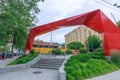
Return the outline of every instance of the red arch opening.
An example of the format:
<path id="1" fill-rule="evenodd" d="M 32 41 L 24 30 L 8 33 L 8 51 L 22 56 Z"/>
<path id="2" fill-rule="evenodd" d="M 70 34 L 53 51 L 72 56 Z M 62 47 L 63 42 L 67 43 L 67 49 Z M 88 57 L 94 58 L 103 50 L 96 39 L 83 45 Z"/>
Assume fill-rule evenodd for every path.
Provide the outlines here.
<path id="1" fill-rule="evenodd" d="M 42 34 L 58 29 L 62 26 L 63 28 L 63 26 L 66 27 L 78 25 L 83 25 L 81 24 L 85 25 L 90 28 L 100 33 L 101 35 L 102 33 L 102 43 L 104 51 L 104 55 L 107 56 L 111 55 L 109 53 L 110 50 L 120 50 L 120 31 L 114 23 L 100 10 L 99 9 L 97 10 L 85 13 L 71 17 L 60 20 L 46 24 L 39 26 L 35 27 L 31 29 L 30 30 L 27 41 L 26 46 L 26 50 L 25 48 L 26 54 L 28 54 L 31 48 L 35 37 Z"/>

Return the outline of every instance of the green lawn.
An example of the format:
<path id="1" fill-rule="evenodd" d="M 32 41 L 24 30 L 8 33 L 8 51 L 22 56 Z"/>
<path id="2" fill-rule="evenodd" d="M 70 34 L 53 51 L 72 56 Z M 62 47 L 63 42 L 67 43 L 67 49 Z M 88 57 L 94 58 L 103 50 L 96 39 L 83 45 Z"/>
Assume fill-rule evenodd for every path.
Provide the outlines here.
<path id="1" fill-rule="evenodd" d="M 28 54 L 29 55 L 24 54 L 16 59 L 16 60 L 13 61 L 8 64 L 7 65 L 7 66 L 10 65 L 23 64 L 28 62 L 32 60 L 37 56 L 40 55 L 34 52 L 32 52 Z"/>
<path id="2" fill-rule="evenodd" d="M 66 72 L 66 74 L 67 80 L 86 80 L 84 79 L 89 78 L 105 74 L 113 71 L 118 70 L 118 67 L 111 63 L 109 63 L 105 60 L 103 56 L 99 57 L 97 57 L 101 55 L 96 55 L 97 53 L 94 54 L 81 54 L 70 57 L 70 58 L 65 65 L 65 68 L 64 68 Z"/>

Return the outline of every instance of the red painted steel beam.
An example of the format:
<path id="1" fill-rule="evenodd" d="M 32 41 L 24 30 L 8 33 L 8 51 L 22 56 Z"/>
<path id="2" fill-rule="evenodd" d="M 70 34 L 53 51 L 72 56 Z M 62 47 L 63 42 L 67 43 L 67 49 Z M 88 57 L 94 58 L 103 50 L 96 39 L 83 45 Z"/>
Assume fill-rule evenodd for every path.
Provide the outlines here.
<path id="1" fill-rule="evenodd" d="M 105 56 L 109 56 L 109 54 L 110 56 L 109 51 L 115 49 L 120 50 L 120 31 L 114 23 L 100 10 L 99 9 L 97 10 L 85 13 L 71 17 L 67 18 L 57 21 L 46 24 L 32 28 L 29 33 L 29 34 L 26 45 L 26 53 L 28 54 L 31 48 L 35 37 L 42 34 L 58 29 L 62 26 L 62 27 L 66 27 L 78 25 L 85 25 L 90 28 L 102 34 L 102 42 L 104 50 L 104 54 Z"/>

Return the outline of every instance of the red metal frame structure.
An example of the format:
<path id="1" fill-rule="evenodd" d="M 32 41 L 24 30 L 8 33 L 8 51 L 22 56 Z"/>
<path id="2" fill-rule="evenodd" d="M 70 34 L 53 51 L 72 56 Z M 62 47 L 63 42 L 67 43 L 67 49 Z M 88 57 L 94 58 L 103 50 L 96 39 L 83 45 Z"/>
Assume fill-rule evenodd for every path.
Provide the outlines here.
<path id="1" fill-rule="evenodd" d="M 114 23 L 100 10 L 99 9 L 94 11 L 93 11 L 82 14 L 75 16 L 67 18 L 57 21 L 53 22 L 43 25 L 35 27 L 31 29 L 30 30 L 26 45 L 26 54 L 28 54 L 31 48 L 35 37 L 42 34 L 58 29 L 62 26 L 62 27 L 66 27 L 78 25 L 85 25 L 90 28 L 102 34 L 102 43 L 104 51 L 104 55 L 106 56 L 110 56 L 109 51 L 112 50 L 120 50 L 120 31 Z"/>

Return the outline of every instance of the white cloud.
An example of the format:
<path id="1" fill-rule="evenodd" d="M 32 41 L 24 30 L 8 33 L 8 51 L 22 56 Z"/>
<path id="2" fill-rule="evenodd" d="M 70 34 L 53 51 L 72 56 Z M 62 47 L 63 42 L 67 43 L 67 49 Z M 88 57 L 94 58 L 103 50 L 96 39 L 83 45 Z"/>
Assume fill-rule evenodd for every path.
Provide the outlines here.
<path id="1" fill-rule="evenodd" d="M 56 20 L 62 19 L 68 17 L 76 15 L 90 11 L 97 9 L 101 9 L 112 21 L 113 19 L 111 15 L 112 12 L 115 16 L 117 20 L 120 19 L 120 16 L 116 16 L 119 15 L 120 11 L 120 9 L 114 7 L 106 3 L 101 0 L 88 0 L 90 1 L 86 0 L 45 0 L 45 2 L 43 3 L 39 3 L 39 8 L 40 6 L 41 11 L 39 15 L 37 15 L 39 19 L 38 23 L 36 24 L 39 25 L 46 24 L 46 23 L 55 21 Z M 64 35 L 75 28 L 76 27 L 72 27 L 70 28 L 64 28 L 57 30 L 53 31 L 53 42 L 57 42 L 62 43 L 64 42 Z M 36 37 L 37 40 L 38 38 L 43 40 L 46 41 L 50 42 L 50 33 L 46 33 L 48 34 L 44 34 L 40 36 Z M 116 3 L 120 4 L 120 1 L 118 0 L 105 0 L 112 3 Z"/>
<path id="2" fill-rule="evenodd" d="M 57 30 L 53 31 L 52 32 L 52 42 L 64 43 L 64 35 L 68 33 L 74 29 L 78 27 L 79 26 L 75 26 L 73 27 L 61 28 Z M 51 42 L 51 32 L 44 34 L 37 37 L 36 38 L 36 39 L 40 39 L 46 41 L 47 42 Z"/>

